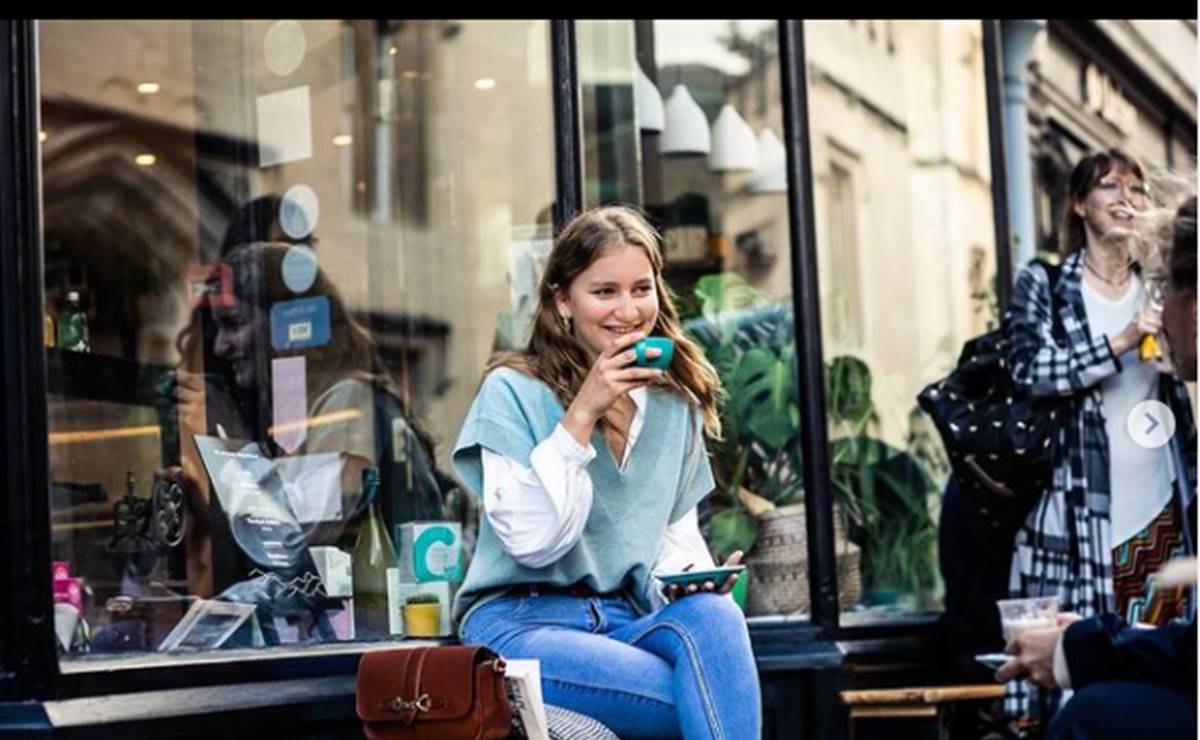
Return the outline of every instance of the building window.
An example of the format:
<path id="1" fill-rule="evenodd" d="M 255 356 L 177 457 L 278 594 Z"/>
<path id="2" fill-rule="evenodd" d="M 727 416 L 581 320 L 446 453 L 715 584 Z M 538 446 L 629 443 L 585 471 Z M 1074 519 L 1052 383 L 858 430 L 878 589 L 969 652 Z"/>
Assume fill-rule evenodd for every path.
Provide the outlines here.
<path id="1" fill-rule="evenodd" d="M 863 343 L 862 306 L 858 286 L 860 282 L 858 226 L 857 220 L 860 204 L 856 198 L 853 177 L 848 165 L 831 160 L 827 177 L 827 210 L 825 216 L 828 231 L 825 242 L 828 252 L 823 261 L 827 269 L 822 270 L 823 305 L 829 308 L 825 323 L 825 335 L 849 351 L 861 350 Z"/>

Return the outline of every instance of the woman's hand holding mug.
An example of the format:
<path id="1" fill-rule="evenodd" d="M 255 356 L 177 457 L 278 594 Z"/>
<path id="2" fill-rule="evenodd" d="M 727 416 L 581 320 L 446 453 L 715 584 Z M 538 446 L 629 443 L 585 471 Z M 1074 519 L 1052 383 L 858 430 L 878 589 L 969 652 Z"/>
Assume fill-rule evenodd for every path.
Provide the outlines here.
<path id="1" fill-rule="evenodd" d="M 605 350 L 598 355 L 575 397 L 568 408 L 562 421 L 563 425 L 581 445 L 589 444 L 592 429 L 617 401 L 631 390 L 648 384 L 662 375 L 663 370 L 634 366 L 638 354 L 631 347 L 646 336 L 641 332 L 632 332 L 614 339 Z M 656 356 L 661 351 L 653 348 L 646 351 L 648 356 Z"/>

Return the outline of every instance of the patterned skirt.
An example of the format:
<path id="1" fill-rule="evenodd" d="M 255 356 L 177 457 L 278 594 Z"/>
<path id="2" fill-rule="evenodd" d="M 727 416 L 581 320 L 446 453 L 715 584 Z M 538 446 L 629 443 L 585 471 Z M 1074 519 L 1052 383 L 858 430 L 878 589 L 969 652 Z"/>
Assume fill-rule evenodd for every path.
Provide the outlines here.
<path id="1" fill-rule="evenodd" d="M 1186 616 L 1190 612 L 1189 595 L 1192 590 L 1184 586 L 1167 589 L 1157 588 L 1150 577 L 1169 560 L 1187 554 L 1180 513 L 1173 498 L 1170 503 L 1141 531 L 1113 548 L 1113 580 L 1116 603 L 1114 610 L 1131 624 L 1139 622 L 1161 627 L 1172 619 Z"/>
<path id="2" fill-rule="evenodd" d="M 1081 506 L 1068 506 L 1061 491 L 1055 491 L 1045 497 L 1017 537 L 1010 591 L 1013 598 L 1057 593 L 1061 612 L 1074 612 L 1086 617 L 1112 610 L 1133 622 L 1140 621 L 1158 625 L 1189 613 L 1193 589 L 1155 589 L 1149 578 L 1169 559 L 1186 554 L 1181 518 L 1175 497 L 1146 528 L 1116 547 L 1112 547 L 1109 515 Z M 1005 714 L 1010 717 L 1049 723 L 1061 700 L 1061 690 L 1043 690 L 1019 678 L 1006 684 Z"/>

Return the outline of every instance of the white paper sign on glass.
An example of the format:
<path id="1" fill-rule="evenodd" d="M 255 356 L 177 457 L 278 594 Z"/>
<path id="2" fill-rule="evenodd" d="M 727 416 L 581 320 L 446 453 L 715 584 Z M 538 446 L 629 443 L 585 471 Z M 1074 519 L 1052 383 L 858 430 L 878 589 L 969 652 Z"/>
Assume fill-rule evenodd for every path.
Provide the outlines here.
<path id="1" fill-rule="evenodd" d="M 256 100 L 256 125 L 260 168 L 310 158 L 312 154 L 312 146 L 310 92 L 308 86 L 300 86 L 295 88 L 258 96 Z"/>
<path id="2" fill-rule="evenodd" d="M 306 358 L 302 356 L 277 358 L 272 360 L 273 437 L 283 450 L 290 454 L 300 446 L 306 437 L 307 398 L 306 375 Z"/>

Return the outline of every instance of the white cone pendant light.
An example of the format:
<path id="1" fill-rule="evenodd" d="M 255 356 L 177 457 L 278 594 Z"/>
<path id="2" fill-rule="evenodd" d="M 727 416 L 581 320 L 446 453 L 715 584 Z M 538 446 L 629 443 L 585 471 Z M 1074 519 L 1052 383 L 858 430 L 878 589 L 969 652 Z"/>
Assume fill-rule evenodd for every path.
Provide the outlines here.
<path id="1" fill-rule="evenodd" d="M 684 85 L 677 83 L 665 104 L 664 130 L 659 143 L 659 151 L 663 154 L 678 154 L 707 155 L 711 148 L 711 138 L 708 122 L 703 111 L 691 96 Z"/>
<path id="2" fill-rule="evenodd" d="M 635 64 L 635 75 L 634 86 L 636 113 L 639 130 L 647 132 L 662 132 L 664 125 L 664 108 L 661 96 L 656 86 L 643 71 L 639 64 Z"/>
<path id="3" fill-rule="evenodd" d="M 759 166 L 759 148 L 752 129 L 731 105 L 725 103 L 712 126 L 712 145 L 709 157 L 709 168 L 713 171 L 757 170 Z"/>
<path id="4" fill-rule="evenodd" d="M 756 193 L 787 193 L 786 152 L 782 143 L 771 129 L 765 129 L 759 134 L 758 142 L 759 161 L 760 165 L 759 172 L 750 184 L 750 191 Z"/>

